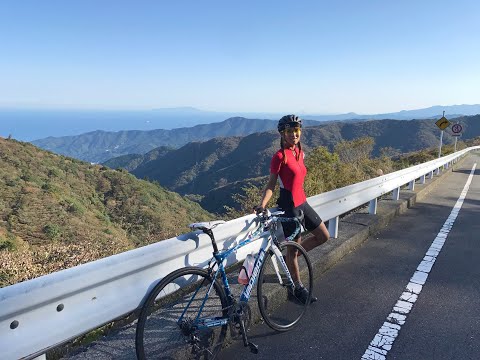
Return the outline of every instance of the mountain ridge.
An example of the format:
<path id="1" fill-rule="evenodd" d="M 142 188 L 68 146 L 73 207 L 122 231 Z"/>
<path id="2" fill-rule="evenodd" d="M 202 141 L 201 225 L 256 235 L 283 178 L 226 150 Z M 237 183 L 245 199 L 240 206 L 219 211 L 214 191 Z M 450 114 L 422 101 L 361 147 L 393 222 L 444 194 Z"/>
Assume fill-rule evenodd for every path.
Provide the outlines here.
<path id="1" fill-rule="evenodd" d="M 236 189 L 241 188 L 241 183 L 267 176 L 271 157 L 279 147 L 279 137 L 276 129 L 265 132 L 252 134 L 241 137 L 216 138 L 203 142 L 189 143 L 177 149 L 165 150 L 158 156 L 150 154 L 134 156 L 135 164 L 129 162 L 123 163 L 116 158 L 115 166 L 128 168 L 135 176 L 157 181 L 163 186 L 184 195 L 190 195 L 201 198 L 200 205 L 211 212 L 222 212 L 222 206 L 213 206 L 209 198 L 216 198 L 215 203 L 231 206 L 232 202 L 230 198 L 219 199 L 215 190 L 234 184 Z M 440 131 L 433 121 L 427 120 L 379 120 L 381 121 L 347 122 L 336 122 L 306 128 L 302 135 L 302 144 L 307 154 L 312 149 L 319 146 L 325 146 L 331 151 L 337 143 L 371 136 L 375 141 L 373 155 L 379 155 L 382 148 L 389 148 L 392 153 L 405 153 L 438 145 Z M 452 122 L 459 122 L 464 128 L 463 139 L 470 139 L 480 135 L 480 115 L 453 119 Z M 451 143 L 455 140 L 447 130 L 444 135 L 444 144 Z M 108 160 L 104 165 L 113 166 Z"/>
<path id="2" fill-rule="evenodd" d="M 159 146 L 180 147 L 191 141 L 206 141 L 214 137 L 237 136 L 244 136 L 256 132 L 268 131 L 276 128 L 277 120 L 237 117 L 232 117 L 222 121 L 206 124 L 199 124 L 192 127 L 181 127 L 173 129 L 137 130 L 125 130 L 114 132 L 99 130 L 78 135 L 61 137 L 51 137 L 31 142 L 37 146 L 57 153 L 95 163 L 104 162 L 111 158 L 129 154 L 144 154 Z M 345 120 L 343 115 L 331 115 L 328 122 L 323 116 L 318 117 L 312 116 L 304 117 L 305 126 L 316 126 L 338 121 L 353 122 L 388 119 L 395 120 L 395 116 L 401 117 L 403 121 L 417 117 L 425 117 L 430 112 L 438 112 L 445 107 L 437 106 L 419 110 L 403 110 L 401 116 L 397 113 L 367 116 L 360 116 L 355 119 Z M 480 105 L 459 105 L 451 108 L 458 110 L 463 110 L 467 112 L 480 112 Z"/>
<path id="3" fill-rule="evenodd" d="M 286 113 L 266 112 L 227 112 L 203 110 L 190 107 L 168 108 L 160 108 L 148 110 L 67 109 L 31 108 L 8 108 L 2 107 L 0 111 L 0 135 L 6 137 L 10 135 L 16 139 L 26 141 L 40 140 L 50 136 L 60 137 L 78 135 L 97 130 L 109 131 L 170 129 L 219 122 L 232 117 L 239 117 L 277 120 Z M 428 108 L 378 114 L 360 114 L 352 112 L 338 114 L 298 113 L 304 118 L 321 121 L 330 121 L 364 119 L 400 119 L 429 118 L 440 117 L 445 109 L 446 116 L 454 117 L 455 114 L 462 115 L 474 115 L 480 113 L 480 104 L 444 106 L 438 105 Z"/>
<path id="4" fill-rule="evenodd" d="M 131 130 L 115 132 L 96 131 L 76 136 L 56 138 L 52 137 L 31 142 L 35 145 L 47 150 L 91 162 L 102 162 L 117 156 L 131 154 L 143 154 L 159 146 L 179 147 L 193 141 L 203 141 L 218 137 L 244 135 L 276 128 L 276 121 L 265 119 L 247 119 L 239 117 L 227 119 L 218 123 L 196 125 L 192 127 L 185 127 L 169 130 L 160 129 L 144 131 L 140 130 Z"/>

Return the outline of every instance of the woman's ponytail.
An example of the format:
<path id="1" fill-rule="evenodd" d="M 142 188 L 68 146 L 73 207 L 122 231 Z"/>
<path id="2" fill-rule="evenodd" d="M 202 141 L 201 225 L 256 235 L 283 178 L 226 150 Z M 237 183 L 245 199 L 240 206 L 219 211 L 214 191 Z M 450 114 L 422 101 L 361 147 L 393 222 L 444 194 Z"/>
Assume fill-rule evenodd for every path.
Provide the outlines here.
<path id="1" fill-rule="evenodd" d="M 281 137 L 280 144 L 283 156 L 282 164 L 283 162 L 283 164 L 287 164 L 287 158 L 284 146 L 284 140 L 282 135 Z"/>

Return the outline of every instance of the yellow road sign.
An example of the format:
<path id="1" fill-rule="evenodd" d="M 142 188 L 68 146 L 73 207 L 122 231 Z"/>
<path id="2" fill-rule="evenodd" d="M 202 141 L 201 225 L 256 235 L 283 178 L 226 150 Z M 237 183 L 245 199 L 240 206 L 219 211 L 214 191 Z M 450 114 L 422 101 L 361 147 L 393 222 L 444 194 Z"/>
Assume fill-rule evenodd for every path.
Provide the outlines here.
<path id="1" fill-rule="evenodd" d="M 450 123 L 443 115 L 435 124 L 442 130 L 446 129 L 450 124 Z"/>

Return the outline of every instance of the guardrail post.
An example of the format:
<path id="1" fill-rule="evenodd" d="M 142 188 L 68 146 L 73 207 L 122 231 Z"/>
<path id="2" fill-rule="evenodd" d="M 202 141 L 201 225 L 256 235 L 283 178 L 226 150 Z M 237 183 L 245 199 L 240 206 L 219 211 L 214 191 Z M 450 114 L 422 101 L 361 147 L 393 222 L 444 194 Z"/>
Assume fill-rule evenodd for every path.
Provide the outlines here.
<path id="1" fill-rule="evenodd" d="M 426 179 L 426 175 L 422 175 L 420 178 L 420 184 L 425 184 Z"/>
<path id="2" fill-rule="evenodd" d="M 429 177 L 427 178 L 432 179 L 434 176 L 434 171 L 432 171 L 429 173 Z"/>
<path id="3" fill-rule="evenodd" d="M 377 213 L 377 197 L 369 202 L 369 214 L 376 215 Z"/>
<path id="4" fill-rule="evenodd" d="M 399 200 L 400 192 L 400 187 L 397 188 L 393 190 L 392 200 L 396 201 Z"/>
<path id="5" fill-rule="evenodd" d="M 329 234 L 330 232 L 330 237 L 337 238 L 338 238 L 338 228 L 339 216 L 336 217 L 329 220 L 328 228 Z"/>
<path id="6" fill-rule="evenodd" d="M 411 191 L 413 191 L 415 187 L 415 180 L 413 180 L 409 182 L 408 189 Z"/>
<path id="7" fill-rule="evenodd" d="M 435 174 L 435 175 L 439 175 L 440 173 L 440 167 L 436 169 Z"/>

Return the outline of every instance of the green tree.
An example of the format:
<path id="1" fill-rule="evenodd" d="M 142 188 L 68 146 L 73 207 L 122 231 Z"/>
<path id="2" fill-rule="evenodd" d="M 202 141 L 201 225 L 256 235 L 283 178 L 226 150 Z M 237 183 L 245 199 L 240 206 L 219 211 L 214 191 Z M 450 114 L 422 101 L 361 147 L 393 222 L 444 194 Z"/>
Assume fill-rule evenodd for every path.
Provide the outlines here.
<path id="1" fill-rule="evenodd" d="M 350 141 L 343 141 L 336 146 L 334 152 L 330 152 L 326 147 L 322 146 L 315 148 L 308 153 L 305 158 L 305 164 L 308 170 L 304 184 L 304 188 L 307 196 L 311 196 L 343 187 L 355 183 L 366 180 L 379 175 L 379 172 L 386 173 L 391 172 L 393 168 L 393 163 L 391 159 L 385 156 L 378 158 L 371 158 L 374 143 L 373 138 L 361 138 Z M 252 208 L 260 202 L 264 187 L 267 181 L 266 177 L 262 188 L 252 185 L 242 188 L 243 193 L 234 195 L 236 206 L 227 209 L 227 218 L 233 218 L 238 217 L 252 212 Z M 278 185 L 268 205 L 270 207 L 274 207 L 279 193 Z"/>
<path id="2" fill-rule="evenodd" d="M 342 169 L 342 165 L 338 154 L 332 153 L 325 147 L 321 146 L 316 148 L 308 154 L 305 159 L 305 164 L 308 170 L 306 179 L 304 184 L 304 188 L 307 196 L 310 196 L 324 192 L 337 188 L 344 180 L 342 177 L 339 177 L 339 173 Z"/>

